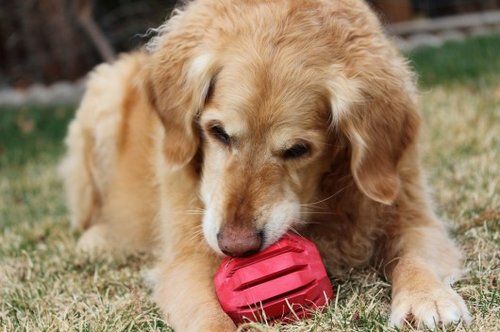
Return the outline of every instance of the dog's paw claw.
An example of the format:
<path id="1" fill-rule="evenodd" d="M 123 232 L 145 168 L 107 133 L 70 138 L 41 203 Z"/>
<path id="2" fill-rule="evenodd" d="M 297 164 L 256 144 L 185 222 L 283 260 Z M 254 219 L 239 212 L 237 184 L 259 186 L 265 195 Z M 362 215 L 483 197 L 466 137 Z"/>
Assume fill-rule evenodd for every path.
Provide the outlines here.
<path id="1" fill-rule="evenodd" d="M 433 329 L 437 325 L 445 325 L 462 321 L 468 325 L 472 320 L 464 301 L 456 292 L 449 287 L 443 286 L 444 287 L 431 290 L 421 291 L 402 291 L 395 295 L 392 303 L 391 314 L 389 321 L 389 325 L 393 327 L 402 327 L 407 322 L 414 322 L 417 326 L 424 325 L 428 328 Z"/>

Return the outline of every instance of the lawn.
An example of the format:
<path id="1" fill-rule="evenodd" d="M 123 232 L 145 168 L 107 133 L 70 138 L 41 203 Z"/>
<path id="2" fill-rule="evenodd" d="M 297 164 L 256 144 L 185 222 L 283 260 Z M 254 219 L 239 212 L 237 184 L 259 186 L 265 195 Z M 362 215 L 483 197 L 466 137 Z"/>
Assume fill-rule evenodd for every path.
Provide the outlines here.
<path id="1" fill-rule="evenodd" d="M 70 229 L 62 195 L 62 188 L 55 171 L 57 162 L 63 153 L 62 142 L 68 121 L 74 111 L 72 107 L 44 108 L 31 107 L 19 109 L 0 109 L 0 330 L 7 331 L 76 331 L 169 330 L 168 323 L 163 320 L 158 310 L 150 300 L 149 292 L 142 280 L 141 269 L 151 261 L 146 257 L 134 256 L 115 260 L 105 257 L 89 257 L 74 251 L 78 234 Z M 469 328 L 459 325 L 448 329 L 462 331 L 500 331 L 500 298 L 498 282 L 500 269 L 500 36 L 473 39 L 463 43 L 450 43 L 439 49 L 422 49 L 410 55 L 413 65 L 419 74 L 422 91 L 422 109 L 427 120 L 422 141 L 424 159 L 439 215 L 447 222 L 454 237 L 465 251 L 467 274 L 455 287 L 466 300 L 475 320 Z M 336 299 L 326 312 L 298 324 L 279 327 L 282 331 L 361 331 L 386 330 L 390 299 L 390 285 L 378 277 L 374 270 L 354 271 L 343 280 L 335 280 Z"/>

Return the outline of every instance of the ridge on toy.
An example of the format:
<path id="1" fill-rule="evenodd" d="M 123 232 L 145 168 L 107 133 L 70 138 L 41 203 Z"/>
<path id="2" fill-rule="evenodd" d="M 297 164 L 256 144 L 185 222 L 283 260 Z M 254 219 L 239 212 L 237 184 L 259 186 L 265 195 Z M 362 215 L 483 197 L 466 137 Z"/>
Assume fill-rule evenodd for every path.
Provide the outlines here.
<path id="1" fill-rule="evenodd" d="M 262 321 L 271 322 L 281 320 L 285 321 L 307 318 L 312 310 L 320 309 L 327 305 L 333 294 L 333 290 L 325 268 L 315 244 L 303 237 L 288 232 L 278 241 L 264 250 L 252 256 L 240 258 L 225 257 L 215 275 L 215 287 L 218 299 L 223 309 L 237 324 L 246 321 Z"/>

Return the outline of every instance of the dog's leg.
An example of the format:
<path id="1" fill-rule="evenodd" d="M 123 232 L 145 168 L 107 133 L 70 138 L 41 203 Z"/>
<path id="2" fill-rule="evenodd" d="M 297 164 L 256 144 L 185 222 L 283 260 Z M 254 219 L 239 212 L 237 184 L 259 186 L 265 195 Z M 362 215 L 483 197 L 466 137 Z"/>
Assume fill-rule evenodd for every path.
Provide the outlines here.
<path id="1" fill-rule="evenodd" d="M 433 216 L 425 216 L 413 210 L 413 212 L 401 215 L 400 224 L 393 233 L 391 261 L 392 268 L 389 274 L 392 280 L 392 303 L 390 324 L 394 326 L 400 326 L 404 324 L 406 319 L 412 319 L 418 324 L 423 324 L 430 328 L 434 327 L 439 324 L 446 324 L 462 320 L 466 323 L 470 322 L 471 317 L 463 300 L 451 287 L 452 282 L 461 275 L 461 255 L 455 245 L 449 238 L 441 222 Z"/>
<path id="2" fill-rule="evenodd" d="M 216 298 L 213 282 L 214 268 L 218 266 L 218 261 L 211 254 L 200 252 L 193 252 L 191 247 L 187 252 L 178 252 L 173 260 L 159 262 L 154 272 L 155 276 L 154 298 L 169 322 L 177 331 L 209 331 L 220 332 L 237 330 L 234 323 L 222 310 Z"/>
<path id="3" fill-rule="evenodd" d="M 57 169 L 64 182 L 67 203 L 70 214 L 71 225 L 78 230 L 84 230 L 91 226 L 95 221 L 100 212 L 99 195 L 99 191 L 92 178 L 91 162 L 90 158 L 94 143 L 90 137 L 85 132 L 79 119 L 75 119 L 69 124 L 68 134 L 65 140 L 67 148 L 67 153 Z"/>
<path id="4" fill-rule="evenodd" d="M 160 191 L 162 205 L 160 211 L 158 230 L 161 234 L 159 240 L 160 247 L 158 263 L 149 276 L 153 287 L 154 299 L 170 324 L 178 331 L 212 331 L 216 332 L 235 331 L 236 327 L 228 315 L 224 313 L 216 297 L 213 279 L 216 270 L 220 263 L 220 258 L 208 245 L 202 234 L 202 215 L 195 211 L 202 211 L 203 206 L 196 196 L 199 180 L 190 169 L 183 169 L 171 174 L 167 173 L 162 179 Z M 160 172 L 163 167 L 159 164 Z"/>

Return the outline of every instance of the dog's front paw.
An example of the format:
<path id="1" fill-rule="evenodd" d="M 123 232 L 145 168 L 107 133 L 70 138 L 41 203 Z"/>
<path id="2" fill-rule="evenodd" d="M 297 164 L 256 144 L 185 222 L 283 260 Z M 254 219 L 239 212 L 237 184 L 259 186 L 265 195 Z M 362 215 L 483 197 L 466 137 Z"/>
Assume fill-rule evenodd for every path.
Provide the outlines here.
<path id="1" fill-rule="evenodd" d="M 109 250 L 109 242 L 106 236 L 106 227 L 102 224 L 94 225 L 84 232 L 78 241 L 77 245 L 77 249 L 83 252 L 90 253 L 99 253 L 104 252 Z"/>
<path id="2" fill-rule="evenodd" d="M 451 323 L 456 323 L 461 320 L 468 325 L 472 319 L 464 301 L 450 286 L 442 285 L 442 287 L 436 287 L 428 289 L 414 290 L 416 289 L 403 289 L 394 295 L 392 303 L 390 322 L 390 326 L 400 327 L 407 321 L 412 321 L 419 326 L 423 324 L 427 327 L 432 329 L 438 324 L 445 325 Z"/>

